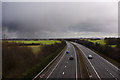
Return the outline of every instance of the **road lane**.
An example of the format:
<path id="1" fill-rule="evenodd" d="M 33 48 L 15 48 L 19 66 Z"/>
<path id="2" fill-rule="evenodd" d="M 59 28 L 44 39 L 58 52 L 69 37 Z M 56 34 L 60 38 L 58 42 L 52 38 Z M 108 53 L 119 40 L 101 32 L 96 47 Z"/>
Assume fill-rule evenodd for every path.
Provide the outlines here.
<path id="1" fill-rule="evenodd" d="M 83 46 L 76 43 L 74 43 L 82 52 L 84 55 L 89 56 L 87 55 L 92 55 L 93 57 L 93 59 L 89 59 L 90 63 L 92 64 L 95 69 L 95 72 L 96 70 L 98 74 L 101 79 L 106 79 L 104 78 L 109 79 L 118 80 L 118 77 L 120 79 L 119 77 L 120 73 L 119 69 L 115 67 L 112 65 L 110 64 L 112 63 L 110 63 L 103 58 L 99 56 L 99 55 L 87 48 Z"/>
<path id="2" fill-rule="evenodd" d="M 82 77 L 80 76 L 81 74 L 79 70 L 80 70 L 80 65 L 79 65 L 77 60 L 78 60 L 75 48 L 74 47 L 71 43 L 66 41 L 67 45 L 65 50 L 64 50 L 62 54 L 61 52 L 61 55 L 49 66 L 47 70 L 43 71 L 43 73 L 39 75 L 38 76 L 36 79 L 33 80 L 41 80 L 41 78 L 45 80 L 57 79 L 61 79 L 68 78 L 74 80 L 72 79 L 77 80 L 77 79 Z M 70 57 L 73 57 L 73 60 L 69 60 Z M 69 52 L 67 55 L 66 51 L 70 51 Z"/>
<path id="3" fill-rule="evenodd" d="M 47 78 L 76 78 L 77 76 L 77 72 L 76 74 L 77 68 L 76 64 L 77 66 L 76 62 L 77 58 L 76 57 L 76 53 L 73 45 L 69 43 L 67 43 L 68 47 L 67 49 L 69 52 L 69 54 L 64 53 L 64 54 L 61 58 L 57 64 L 53 69 L 49 75 L 48 74 Z M 69 60 L 69 58 L 72 56 L 74 59 L 73 60 Z"/>

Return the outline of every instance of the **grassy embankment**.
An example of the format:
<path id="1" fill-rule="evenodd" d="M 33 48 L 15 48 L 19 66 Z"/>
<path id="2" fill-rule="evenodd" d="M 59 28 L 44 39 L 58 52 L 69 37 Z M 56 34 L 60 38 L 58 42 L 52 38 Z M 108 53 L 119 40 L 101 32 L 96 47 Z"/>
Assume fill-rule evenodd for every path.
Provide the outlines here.
<path id="1" fill-rule="evenodd" d="M 120 63 L 117 61 L 103 54 L 102 53 L 95 50 L 91 48 L 89 48 L 101 56 L 115 65 L 120 68 Z M 99 40 L 95 40 L 85 39 L 90 42 L 97 43 L 104 46 L 106 45 L 106 43 L 104 39 Z M 114 48 L 118 45 L 109 45 L 113 48 Z"/>
<path id="2" fill-rule="evenodd" d="M 120 63 L 109 57 L 108 57 L 105 55 L 95 50 L 91 49 L 92 50 L 107 60 L 119 68 L 120 68 Z"/>
<path id="3" fill-rule="evenodd" d="M 58 41 L 54 40 L 56 41 L 50 40 L 45 41 L 41 40 L 43 41 L 21 41 L 17 42 L 13 41 L 8 41 L 8 42 L 6 41 L 2 43 L 3 49 L 3 79 L 9 78 L 20 79 L 20 80 L 23 79 L 31 79 L 43 69 L 57 54 L 64 48 L 65 44 L 65 43 L 61 41 Z M 39 43 L 41 44 L 36 46 L 35 44 L 33 45 L 18 46 L 21 42 L 25 44 L 38 43 Z M 37 56 L 36 54 L 37 52 Z"/>

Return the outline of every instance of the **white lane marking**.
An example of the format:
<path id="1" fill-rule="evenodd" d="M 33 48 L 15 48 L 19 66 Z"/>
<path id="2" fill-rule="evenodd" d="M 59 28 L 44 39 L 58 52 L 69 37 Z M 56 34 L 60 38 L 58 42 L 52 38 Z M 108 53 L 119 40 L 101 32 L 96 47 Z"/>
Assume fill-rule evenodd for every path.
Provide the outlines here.
<path id="1" fill-rule="evenodd" d="M 88 50 L 97 56 L 102 59 L 115 68 L 119 71 L 120 71 L 120 69 L 114 65 L 110 62 L 105 59 L 99 55 L 97 54 L 93 51 L 88 48 L 86 49 Z M 117 78 L 115 78 L 115 76 L 111 73 L 110 72 L 107 68 L 105 68 L 110 75 L 116 79 L 114 80 L 117 80 Z M 82 46 L 84 47 L 83 44 Z"/>
<path id="2" fill-rule="evenodd" d="M 84 52 L 83 52 L 81 48 L 79 48 L 82 52 L 90 64 L 97 76 L 100 80 L 101 80 L 101 79 L 97 72 L 90 61 L 88 59 Z"/>
<path id="3" fill-rule="evenodd" d="M 64 52 L 64 54 L 60 59 L 59 61 L 53 69 L 46 79 L 47 80 L 51 75 L 58 65 L 63 58 L 65 54 Z"/>
<path id="4" fill-rule="evenodd" d="M 89 75 L 90 79 L 92 78 L 92 75 Z"/>
<path id="5" fill-rule="evenodd" d="M 65 72 L 61 73 L 64 74 L 64 73 Z"/>
<path id="6" fill-rule="evenodd" d="M 66 63 L 68 63 L 67 61 Z"/>
<path id="7" fill-rule="evenodd" d="M 115 78 L 115 77 L 112 73 L 111 74 L 107 68 L 105 68 L 110 75 L 114 78 L 116 79 L 114 80 L 117 80 L 117 78 Z"/>
<path id="8" fill-rule="evenodd" d="M 65 48 L 52 60 L 40 73 L 39 73 L 31 80 L 35 80 L 43 71 L 55 61 L 60 54 L 62 51 L 63 53 L 63 51 Z M 65 50 L 65 52 L 66 52 L 66 51 Z"/>
<path id="9" fill-rule="evenodd" d="M 108 73 L 114 78 L 116 79 L 114 80 L 117 80 L 117 78 L 115 78 L 115 77 L 112 73 Z"/>
<path id="10" fill-rule="evenodd" d="M 99 55 L 97 54 L 93 51 L 87 48 L 87 49 L 96 55 L 101 58 L 108 63 L 118 70 L 120 71 L 120 69 L 114 65 L 110 62 L 105 59 Z"/>
<path id="11" fill-rule="evenodd" d="M 108 70 L 109 69 L 105 68 L 107 71 L 108 73 Z"/>
<path id="12" fill-rule="evenodd" d="M 93 51 L 88 48 L 83 46 L 84 45 L 80 45 L 85 48 L 86 48 L 93 53 L 108 63 L 119 71 L 120 71 L 120 69 L 114 65 L 110 62 L 105 59 L 99 55 L 97 54 Z M 117 80 L 117 77 L 116 79 L 112 73 L 109 74 L 111 75 Z M 75 43 L 75 44 L 79 46 L 79 45 Z M 80 48 L 79 49 L 83 52 Z M 106 68 L 105 69 L 109 72 Z"/>
<path id="13" fill-rule="evenodd" d="M 76 61 L 76 80 L 77 80 L 78 76 L 77 71 L 77 60 L 76 51 L 74 47 L 75 46 L 73 46 L 75 54 L 76 59 L 75 57 Z"/>
<path id="14" fill-rule="evenodd" d="M 97 56 L 105 61 L 112 66 L 119 71 L 120 71 L 120 69 L 114 65 L 110 62 L 108 61 L 104 58 L 97 54 L 93 51 L 88 48 L 87 47 L 88 50 Z M 116 80 L 118 79 L 116 78 L 115 77 L 111 72 L 110 74 L 111 76 L 115 78 L 115 79 Z M 108 68 L 107 70 L 106 68 L 107 72 L 109 72 Z"/>

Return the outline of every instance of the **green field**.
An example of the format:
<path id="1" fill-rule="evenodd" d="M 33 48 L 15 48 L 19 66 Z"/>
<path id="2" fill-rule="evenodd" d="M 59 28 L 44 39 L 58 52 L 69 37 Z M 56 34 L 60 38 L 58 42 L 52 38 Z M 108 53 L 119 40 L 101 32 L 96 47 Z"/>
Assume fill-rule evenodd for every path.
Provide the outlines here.
<path id="1" fill-rule="evenodd" d="M 12 42 L 21 43 L 27 44 L 38 43 L 45 45 L 50 45 L 56 43 L 61 43 L 61 41 L 55 40 L 37 40 L 39 41 L 31 40 L 8 40 L 8 42 Z"/>
<path id="2" fill-rule="evenodd" d="M 98 40 L 89 40 L 91 39 L 87 40 L 94 43 L 97 43 L 101 45 L 106 45 L 106 41 L 105 43 L 104 39 Z M 109 45 L 112 47 L 116 47 L 116 45 Z"/>
<path id="3" fill-rule="evenodd" d="M 55 40 L 36 40 L 38 41 L 32 40 L 8 40 L 8 42 L 22 43 L 26 44 L 39 43 L 43 45 L 49 45 L 57 43 L 61 43 L 61 41 Z M 36 54 L 38 54 L 40 51 L 40 47 L 43 47 L 40 45 L 29 45 L 31 46 L 26 46 L 30 48 L 31 48 L 33 53 Z"/>
<path id="4" fill-rule="evenodd" d="M 104 40 L 102 39 L 100 40 L 87 40 L 94 43 L 97 43 L 102 45 L 105 45 L 106 44 Z"/>

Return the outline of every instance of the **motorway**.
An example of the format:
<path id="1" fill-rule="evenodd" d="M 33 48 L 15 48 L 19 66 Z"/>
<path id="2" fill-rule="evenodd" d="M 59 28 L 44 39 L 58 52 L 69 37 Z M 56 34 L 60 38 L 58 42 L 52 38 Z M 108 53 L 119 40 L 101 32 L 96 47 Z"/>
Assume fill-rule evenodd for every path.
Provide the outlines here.
<path id="1" fill-rule="evenodd" d="M 79 64 L 77 60 L 77 57 L 76 52 L 74 47 L 71 43 L 67 42 L 66 41 L 67 45 L 67 46 L 65 50 L 60 56 L 56 61 L 55 59 L 55 61 L 50 67 L 50 68 L 45 71 L 46 72 L 42 74 L 44 76 L 40 77 L 42 76 L 40 75 L 38 79 L 37 77 L 37 80 L 39 80 L 39 78 L 44 78 L 45 79 L 47 80 L 52 79 L 61 79 L 59 78 L 63 79 L 66 78 L 73 79 L 77 80 L 75 79 L 80 78 L 80 75 L 77 75 L 81 73 L 80 72 L 79 70 L 81 69 L 78 69 Z M 74 60 L 69 60 L 69 59 L 72 55 L 73 59 Z M 66 51 L 70 51 L 69 52 L 67 55 Z"/>
<path id="2" fill-rule="evenodd" d="M 95 77 L 94 73 L 91 73 L 92 77 L 95 78 L 99 78 L 100 80 L 105 79 L 120 80 L 120 76 L 119 78 L 120 74 L 120 69 L 119 69 L 115 66 L 100 56 L 91 50 L 87 48 L 82 45 L 75 43 L 72 44 L 76 45 L 81 51 L 81 52 L 85 59 L 88 66 L 91 65 L 92 68 L 96 75 Z M 87 57 L 89 55 L 92 55 L 93 57 L 93 59 L 89 59 L 89 61 Z M 90 67 L 89 68 L 90 70 Z"/>
<path id="3" fill-rule="evenodd" d="M 66 48 L 62 53 L 54 62 L 54 63 L 51 64 L 48 69 L 44 71 L 45 72 L 41 74 L 35 79 L 33 80 L 38 80 L 42 78 L 46 79 L 44 80 L 55 79 L 59 79 L 63 78 L 65 79 L 67 78 L 77 80 L 79 78 L 80 80 L 81 76 L 80 63 L 78 62 L 78 58 L 74 47 L 73 44 L 77 47 L 78 47 L 78 48 L 81 52 L 84 62 L 88 68 L 90 75 L 88 75 L 92 77 L 92 79 L 98 80 L 96 79 L 102 80 L 106 79 L 109 80 L 107 79 L 114 80 L 120 80 L 120 77 L 117 75 L 120 75 L 120 70 L 115 66 L 100 56 L 96 54 L 96 53 L 85 47 L 79 44 L 71 42 L 65 42 L 67 43 L 67 47 Z M 87 57 L 89 54 L 93 56 L 93 59 L 88 59 Z M 69 58 L 72 56 L 74 58 L 73 60 L 69 60 Z M 68 54 L 66 54 L 66 50 L 67 51 L 71 52 Z"/>

